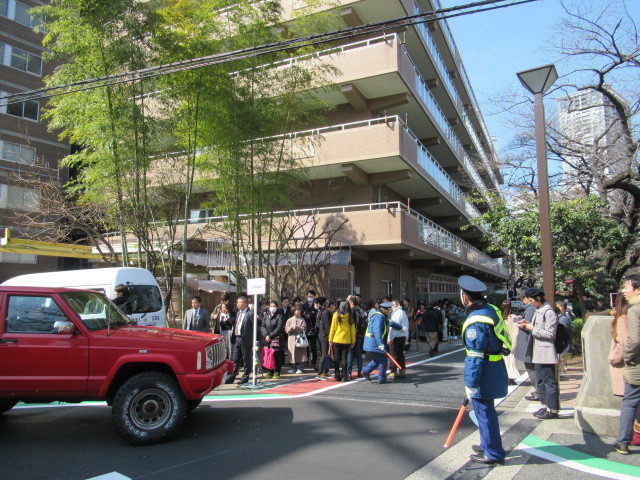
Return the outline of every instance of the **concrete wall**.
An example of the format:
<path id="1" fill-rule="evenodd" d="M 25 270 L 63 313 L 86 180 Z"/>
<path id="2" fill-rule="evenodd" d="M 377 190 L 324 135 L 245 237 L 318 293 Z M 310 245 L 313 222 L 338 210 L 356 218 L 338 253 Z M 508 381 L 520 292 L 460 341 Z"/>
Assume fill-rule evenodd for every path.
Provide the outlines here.
<path id="1" fill-rule="evenodd" d="M 613 395 L 611 389 L 611 381 L 608 360 L 611 338 L 609 330 L 612 316 L 590 315 L 582 331 L 583 352 L 585 375 L 576 400 L 575 409 L 575 423 L 578 428 L 587 432 L 614 437 L 618 435 L 621 398 Z"/>

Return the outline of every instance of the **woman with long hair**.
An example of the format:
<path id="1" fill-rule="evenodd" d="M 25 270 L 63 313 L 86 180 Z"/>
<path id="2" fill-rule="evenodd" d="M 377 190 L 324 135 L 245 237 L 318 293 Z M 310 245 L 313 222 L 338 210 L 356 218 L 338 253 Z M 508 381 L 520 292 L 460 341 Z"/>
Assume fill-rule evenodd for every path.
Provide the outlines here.
<path id="1" fill-rule="evenodd" d="M 333 316 L 329 336 L 329 341 L 330 349 L 335 359 L 335 377 L 337 381 L 346 382 L 350 380 L 350 373 L 346 370 L 348 351 L 355 345 L 356 337 L 355 319 L 350 311 L 349 303 L 345 301 L 340 303 L 338 311 L 335 312 Z M 339 368 L 342 367 L 342 374 Z"/>

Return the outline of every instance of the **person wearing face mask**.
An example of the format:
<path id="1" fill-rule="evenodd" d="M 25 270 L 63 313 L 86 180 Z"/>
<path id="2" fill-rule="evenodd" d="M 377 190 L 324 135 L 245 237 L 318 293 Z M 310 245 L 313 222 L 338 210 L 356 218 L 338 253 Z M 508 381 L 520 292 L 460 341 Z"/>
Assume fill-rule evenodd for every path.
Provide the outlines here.
<path id="1" fill-rule="evenodd" d="M 264 377 L 277 379 L 280 378 L 281 368 L 284 362 L 284 344 L 285 346 L 284 329 L 285 323 L 278 304 L 277 300 L 271 300 L 268 309 L 263 316 L 261 329 L 264 340 L 266 346 L 274 351 L 275 367 L 273 370 L 267 368 Z"/>
<path id="2" fill-rule="evenodd" d="M 309 353 L 309 366 L 315 370 L 318 370 L 318 359 L 317 350 L 318 344 L 317 340 L 318 332 L 318 328 L 316 324 L 318 310 L 314 305 L 316 294 L 314 289 L 308 291 L 307 301 L 302 306 L 302 316 L 305 321 L 307 330 L 306 333 L 308 339 L 309 345 L 308 349 Z"/>

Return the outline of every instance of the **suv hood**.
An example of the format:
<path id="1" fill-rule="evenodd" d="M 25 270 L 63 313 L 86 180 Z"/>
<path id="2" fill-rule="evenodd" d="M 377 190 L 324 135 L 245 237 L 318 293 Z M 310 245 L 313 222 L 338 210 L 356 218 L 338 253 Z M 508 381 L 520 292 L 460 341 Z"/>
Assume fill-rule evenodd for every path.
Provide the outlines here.
<path id="1" fill-rule="evenodd" d="M 133 340 L 138 339 L 143 339 L 147 342 L 152 341 L 162 342 L 181 343 L 186 346 L 187 345 L 199 346 L 204 347 L 213 343 L 219 343 L 215 340 L 220 339 L 220 335 L 202 332 L 197 332 L 174 329 L 156 327 L 136 326 L 124 326 L 109 331 L 108 336 L 106 329 L 91 332 L 94 334 L 101 334 L 110 338 L 129 339 Z"/>

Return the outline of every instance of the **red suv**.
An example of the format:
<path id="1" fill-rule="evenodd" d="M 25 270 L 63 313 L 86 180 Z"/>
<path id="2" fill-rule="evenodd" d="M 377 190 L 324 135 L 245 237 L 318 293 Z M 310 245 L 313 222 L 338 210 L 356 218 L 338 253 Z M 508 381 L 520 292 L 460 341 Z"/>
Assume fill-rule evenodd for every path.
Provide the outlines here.
<path id="1" fill-rule="evenodd" d="M 225 338 L 213 334 L 133 325 L 105 296 L 98 292 L 61 288 L 0 287 L 0 414 L 10 410 L 17 402 L 40 403 L 59 401 L 76 403 L 86 400 L 105 400 L 111 406 L 114 425 L 119 434 L 132 444 L 143 445 L 165 441 L 176 432 L 189 411 L 197 407 L 205 395 L 224 382 L 233 369 L 233 363 L 226 359 Z"/>

